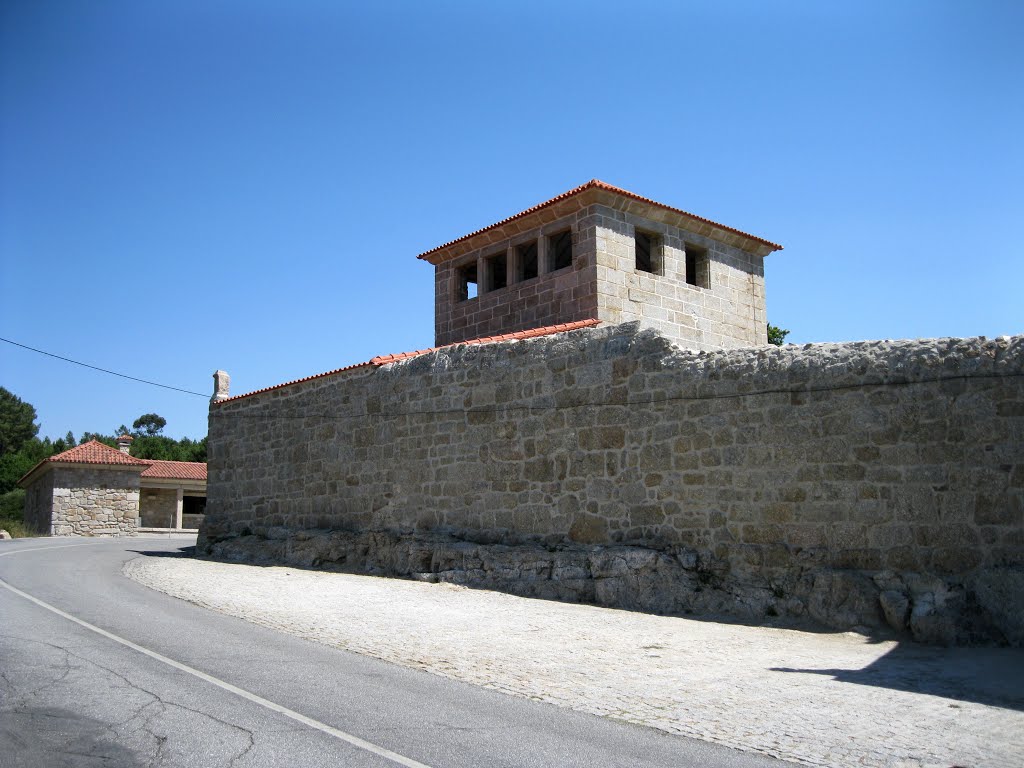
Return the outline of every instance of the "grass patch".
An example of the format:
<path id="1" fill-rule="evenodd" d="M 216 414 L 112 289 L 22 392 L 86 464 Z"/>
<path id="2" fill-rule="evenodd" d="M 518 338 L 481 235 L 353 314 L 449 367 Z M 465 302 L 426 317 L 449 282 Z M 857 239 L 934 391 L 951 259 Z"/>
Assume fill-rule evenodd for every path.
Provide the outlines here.
<path id="1" fill-rule="evenodd" d="M 0 495 L 0 529 L 5 530 L 14 538 L 29 537 L 41 535 L 29 530 L 24 522 L 23 514 L 25 491 L 19 488 Z"/>

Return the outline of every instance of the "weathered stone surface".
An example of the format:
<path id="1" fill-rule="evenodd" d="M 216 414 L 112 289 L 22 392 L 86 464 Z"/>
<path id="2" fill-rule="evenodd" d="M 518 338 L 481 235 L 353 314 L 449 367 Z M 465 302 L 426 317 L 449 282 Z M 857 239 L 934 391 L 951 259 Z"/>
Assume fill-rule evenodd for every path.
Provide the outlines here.
<path id="1" fill-rule="evenodd" d="M 137 532 L 139 503 L 140 469 L 97 468 L 86 466 L 56 466 L 26 489 L 25 513 L 24 518 L 27 527 L 37 533 L 60 535 L 104 536 L 109 535 L 133 535 Z"/>
<path id="2" fill-rule="evenodd" d="M 879 601 L 887 623 L 893 629 L 899 632 L 905 631 L 908 627 L 911 608 L 910 600 L 903 592 L 894 590 L 885 590 L 879 596 Z"/>
<path id="3" fill-rule="evenodd" d="M 989 615 L 993 624 L 1004 632 L 1008 643 L 1017 646 L 1024 646 L 1024 569 L 997 568 L 981 572 L 973 582 L 973 590 L 980 608 Z"/>
<path id="4" fill-rule="evenodd" d="M 962 595 L 945 589 L 919 594 L 913 602 L 909 623 L 914 639 L 923 643 L 947 646 L 955 645 L 959 636 L 957 622 Z"/>
<path id="5" fill-rule="evenodd" d="M 807 609 L 811 617 L 827 626 L 847 628 L 858 626 L 879 627 L 881 623 L 878 608 L 878 591 L 867 577 L 859 573 L 839 571 L 821 571 L 815 575 Z"/>
<path id="6" fill-rule="evenodd" d="M 1009 405 L 1024 402 L 1024 337 L 848 343 L 699 352 L 678 349 L 656 333 L 627 324 L 518 342 L 452 347 L 389 365 L 354 369 L 210 405 L 208 507 L 199 548 L 240 554 L 246 541 L 265 553 L 303 547 L 302 532 L 317 529 L 416 537 L 430 544 L 415 566 L 375 544 L 374 568 L 482 583 L 508 583 L 513 573 L 546 594 L 560 592 L 543 571 L 493 559 L 502 545 L 516 558 L 538 547 L 562 552 L 630 547 L 663 554 L 624 559 L 638 568 L 635 580 L 593 575 L 619 565 L 559 556 L 550 571 L 581 580 L 564 599 L 638 601 L 654 610 L 724 611 L 743 616 L 804 613 L 835 625 L 879 627 L 900 622 L 903 595 L 910 605 L 909 631 L 938 642 L 1019 637 L 1011 616 L 978 599 L 976 577 L 995 568 L 1024 569 L 1024 525 L 1020 520 L 1024 416 Z M 467 546 L 435 552 L 435 536 L 449 537 Z M 666 564 L 661 555 L 686 550 L 688 566 Z"/>

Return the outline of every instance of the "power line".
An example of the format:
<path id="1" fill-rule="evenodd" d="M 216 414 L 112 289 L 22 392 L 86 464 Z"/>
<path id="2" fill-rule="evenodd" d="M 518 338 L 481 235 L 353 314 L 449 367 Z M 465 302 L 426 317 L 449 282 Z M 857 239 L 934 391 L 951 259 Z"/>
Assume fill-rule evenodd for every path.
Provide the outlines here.
<path id="1" fill-rule="evenodd" d="M 138 382 L 162 388 L 206 398 L 207 395 L 131 376 L 60 356 L 43 350 L 38 349 L 1 337 L 0 341 L 56 359 L 105 373 Z"/>

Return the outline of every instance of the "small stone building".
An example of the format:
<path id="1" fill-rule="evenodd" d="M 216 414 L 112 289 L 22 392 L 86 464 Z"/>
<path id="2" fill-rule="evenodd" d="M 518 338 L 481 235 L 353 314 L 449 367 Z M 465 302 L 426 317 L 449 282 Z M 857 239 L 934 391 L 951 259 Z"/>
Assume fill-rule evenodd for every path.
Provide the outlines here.
<path id="1" fill-rule="evenodd" d="M 192 531 L 198 529 L 205 509 L 207 472 L 205 463 L 138 459 L 130 455 L 131 437 L 123 436 L 119 441 L 120 451 L 93 440 L 42 461 L 18 481 L 26 491 L 24 519 L 27 526 L 34 532 L 53 535 L 132 535 L 141 531 Z"/>
<path id="2" fill-rule="evenodd" d="M 767 344 L 763 257 L 783 246 L 601 182 L 594 180 L 545 202 L 420 255 L 435 267 L 435 342 L 438 346 L 518 331 L 592 319 L 611 325 L 636 321 L 642 328 L 654 328 L 683 349 L 707 350 L 755 346 Z"/>

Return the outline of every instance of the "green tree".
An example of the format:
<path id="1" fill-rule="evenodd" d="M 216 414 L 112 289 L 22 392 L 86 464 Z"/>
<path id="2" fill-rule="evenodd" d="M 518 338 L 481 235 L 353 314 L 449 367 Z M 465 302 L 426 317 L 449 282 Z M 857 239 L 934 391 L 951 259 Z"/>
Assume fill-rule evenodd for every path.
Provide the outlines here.
<path id="1" fill-rule="evenodd" d="M 5 388 L 0 387 L 0 456 L 17 451 L 29 440 L 38 434 L 39 425 L 34 422 L 37 416 L 35 408 L 30 404 L 23 401 Z"/>
<path id="2" fill-rule="evenodd" d="M 34 466 L 40 461 L 54 454 L 54 447 L 47 437 L 44 441 L 34 437 L 24 443 L 18 451 L 11 452 L 0 455 L 0 495 L 15 490 L 17 481 Z"/>
<path id="3" fill-rule="evenodd" d="M 767 326 L 768 343 L 778 346 L 783 346 L 785 337 L 791 332 L 769 323 Z"/>
<path id="4" fill-rule="evenodd" d="M 159 435 L 166 425 L 166 419 L 154 413 L 148 413 L 141 416 L 133 422 L 133 427 L 136 435 L 143 435 L 151 437 Z"/>

